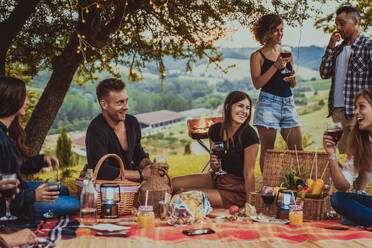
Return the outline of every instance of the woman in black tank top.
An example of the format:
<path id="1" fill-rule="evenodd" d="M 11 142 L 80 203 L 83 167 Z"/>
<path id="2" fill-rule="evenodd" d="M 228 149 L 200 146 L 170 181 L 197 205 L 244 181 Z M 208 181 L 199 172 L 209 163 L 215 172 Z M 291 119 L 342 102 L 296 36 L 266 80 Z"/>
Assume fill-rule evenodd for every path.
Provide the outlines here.
<path id="1" fill-rule="evenodd" d="M 302 135 L 298 116 L 295 109 L 291 88 L 294 88 L 296 84 L 295 73 L 293 69 L 293 55 L 286 58 L 280 55 L 283 52 L 280 46 L 283 34 L 283 23 L 280 17 L 275 14 L 268 14 L 260 18 L 254 25 L 252 31 L 256 40 L 262 44 L 262 47 L 251 55 L 250 61 L 252 81 L 256 89 L 261 89 L 260 96 L 256 104 L 256 106 L 253 125 L 257 127 L 261 143 L 261 149 L 260 162 L 261 172 L 263 172 L 264 163 L 264 155 L 267 149 L 273 149 L 276 137 L 276 132 L 278 129 L 290 149 L 303 150 L 302 139 Z M 282 71 L 285 68 L 292 72 L 284 75 Z"/>

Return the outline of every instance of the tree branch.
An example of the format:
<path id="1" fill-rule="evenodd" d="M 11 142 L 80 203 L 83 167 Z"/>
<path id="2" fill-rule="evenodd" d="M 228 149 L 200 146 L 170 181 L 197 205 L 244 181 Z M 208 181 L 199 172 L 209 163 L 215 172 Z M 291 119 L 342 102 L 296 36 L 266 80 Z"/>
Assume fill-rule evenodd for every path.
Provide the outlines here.
<path id="1" fill-rule="evenodd" d="M 9 44 L 13 38 L 14 39 L 30 16 L 35 12 L 37 4 L 41 1 L 39 0 L 22 0 L 14 9 L 14 11 L 10 14 L 9 18 L 4 21 L 0 24 L 0 31 L 2 38 L 2 40 L 6 40 Z"/>

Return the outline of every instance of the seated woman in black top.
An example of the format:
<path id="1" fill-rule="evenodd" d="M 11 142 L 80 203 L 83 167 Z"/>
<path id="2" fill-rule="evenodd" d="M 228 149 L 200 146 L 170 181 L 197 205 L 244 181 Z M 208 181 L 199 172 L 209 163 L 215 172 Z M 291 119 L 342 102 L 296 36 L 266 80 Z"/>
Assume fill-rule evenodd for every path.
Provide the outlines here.
<path id="1" fill-rule="evenodd" d="M 31 174 L 39 172 L 42 167 L 51 166 L 54 170 L 58 170 L 59 164 L 58 159 L 52 155 L 43 155 L 29 156 L 29 152 L 30 148 L 25 144 L 26 140 L 26 135 L 24 130 L 20 124 L 18 119 L 25 114 L 29 101 L 26 94 L 26 87 L 24 81 L 11 77 L 0 77 L 0 173 L 16 173 L 20 183 L 19 187 L 20 191 L 12 201 L 10 206 L 12 214 L 19 217 L 28 218 L 36 215 L 40 217 L 51 208 L 57 215 L 73 214 L 79 209 L 79 202 L 77 198 L 70 196 L 66 187 L 62 186 L 61 193 L 52 190 L 57 186 L 48 186 L 48 183 L 25 181 L 22 178 L 21 173 L 26 174 Z M 0 215 L 4 215 L 4 210 L 0 208 Z"/>
<path id="2" fill-rule="evenodd" d="M 232 205 L 243 206 L 246 201 L 246 195 L 250 192 L 255 191 L 255 187 L 254 168 L 259 146 L 259 140 L 255 131 L 249 124 L 251 116 L 251 99 L 246 93 L 239 91 L 233 91 L 227 97 L 224 103 L 223 110 L 224 121 L 221 123 L 217 123 L 211 126 L 208 133 L 211 146 L 215 142 L 224 142 L 225 154 L 222 158 L 221 165 L 218 161 L 216 155 L 210 154 L 212 173 L 191 175 L 176 177 L 172 179 L 173 188 L 175 192 L 182 190 L 202 190 L 207 196 L 213 207 L 222 208 L 220 207 L 228 208 Z M 228 174 L 220 175 L 214 174 L 219 170 L 220 166 Z"/>

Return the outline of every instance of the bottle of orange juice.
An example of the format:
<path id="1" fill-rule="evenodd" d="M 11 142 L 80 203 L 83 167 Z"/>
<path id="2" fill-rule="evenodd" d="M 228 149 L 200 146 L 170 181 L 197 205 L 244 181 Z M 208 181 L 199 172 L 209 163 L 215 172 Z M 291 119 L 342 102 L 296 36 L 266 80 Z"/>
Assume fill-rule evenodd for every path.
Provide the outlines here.
<path id="1" fill-rule="evenodd" d="M 143 205 L 139 207 L 139 210 L 137 218 L 137 222 L 138 228 L 151 228 L 155 227 L 155 217 L 153 209 L 153 206 L 149 205 Z"/>
<path id="2" fill-rule="evenodd" d="M 303 225 L 303 210 L 302 206 L 298 205 L 292 205 L 290 206 L 289 215 L 289 219 L 290 225 L 301 226 Z"/>

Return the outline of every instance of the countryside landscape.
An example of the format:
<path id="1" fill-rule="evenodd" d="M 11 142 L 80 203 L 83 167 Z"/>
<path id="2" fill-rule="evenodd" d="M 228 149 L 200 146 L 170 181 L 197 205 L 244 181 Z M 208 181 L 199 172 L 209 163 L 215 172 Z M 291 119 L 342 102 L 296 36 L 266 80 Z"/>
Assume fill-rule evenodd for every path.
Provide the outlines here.
<path id="1" fill-rule="evenodd" d="M 259 91 L 255 90 L 250 79 L 249 62 L 250 53 L 258 48 L 229 48 L 223 50 L 225 60 L 222 62 L 223 66 L 234 65 L 227 74 L 212 66 L 207 67 L 203 62 L 197 63 L 191 72 L 186 72 L 184 64 L 181 60 L 176 62 L 169 59 L 168 76 L 163 83 L 158 78 L 156 70 L 150 66 L 143 73 L 143 79 L 138 82 L 128 82 L 125 67 L 117 66 L 121 73 L 122 78 L 127 84 L 129 99 L 129 113 L 133 115 L 166 109 L 177 112 L 201 109 L 207 112 L 207 116 L 221 116 L 221 106 L 227 93 L 233 90 L 244 90 L 256 101 Z M 293 92 L 303 131 L 305 149 L 315 149 L 322 150 L 322 134 L 326 127 L 328 111 L 327 102 L 330 85 L 330 80 L 320 80 L 318 70 L 324 48 L 312 46 L 310 47 L 293 48 L 294 58 L 300 58 L 294 65 L 297 72 L 297 85 Z M 142 137 L 142 144 L 151 157 L 164 156 L 170 165 L 169 175 L 174 176 L 198 173 L 209 159 L 207 152 L 194 140 L 189 137 L 186 120 L 178 124 L 169 127 L 164 131 Z M 95 85 L 101 80 L 110 76 L 104 73 L 97 75 L 97 80 L 83 84 L 83 87 L 73 83 L 42 148 L 51 153 L 55 152 L 56 142 L 62 127 L 66 127 L 69 137 L 72 141 L 72 147 L 76 146 L 73 141 L 84 136 L 89 123 L 100 111 L 95 94 Z M 64 169 L 66 184 L 73 188 L 74 182 L 71 178 L 77 178 L 87 159 L 83 156 L 79 156 L 78 161 L 76 165 Z M 35 92 L 41 91 L 45 84 L 49 73 L 43 72 L 29 84 L 30 91 Z M 56 172 L 42 172 L 34 176 L 41 179 L 56 176 Z M 284 141 L 278 135 L 276 144 L 276 148 L 286 149 Z M 191 154 L 185 154 L 185 148 L 189 144 L 191 148 Z M 255 174 L 261 176 L 257 160 Z"/>

